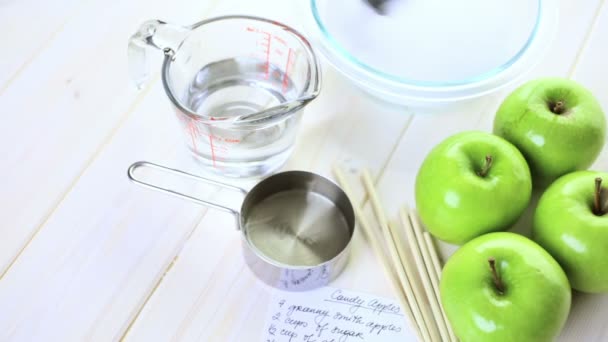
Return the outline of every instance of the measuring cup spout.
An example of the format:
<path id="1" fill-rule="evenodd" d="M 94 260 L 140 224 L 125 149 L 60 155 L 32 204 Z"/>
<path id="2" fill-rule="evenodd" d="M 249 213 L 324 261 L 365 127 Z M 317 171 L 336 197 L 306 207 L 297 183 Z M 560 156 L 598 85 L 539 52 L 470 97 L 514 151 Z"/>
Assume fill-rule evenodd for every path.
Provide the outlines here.
<path id="1" fill-rule="evenodd" d="M 147 54 L 151 48 L 161 50 L 167 55 L 173 55 L 176 49 L 189 33 L 190 29 L 166 23 L 159 20 L 150 20 L 143 23 L 135 34 L 132 35 L 129 41 L 128 50 L 129 71 L 132 79 L 137 87 L 141 89 L 150 76 L 150 72 L 149 59 Z"/>

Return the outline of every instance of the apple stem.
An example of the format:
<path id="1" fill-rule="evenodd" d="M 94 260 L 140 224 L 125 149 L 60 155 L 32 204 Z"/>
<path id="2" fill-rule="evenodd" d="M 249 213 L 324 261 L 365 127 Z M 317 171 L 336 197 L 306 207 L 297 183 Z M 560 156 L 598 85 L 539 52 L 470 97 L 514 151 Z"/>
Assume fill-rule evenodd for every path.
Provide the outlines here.
<path id="1" fill-rule="evenodd" d="M 485 177 L 489 171 L 492 165 L 493 161 L 493 159 L 491 155 L 487 155 L 485 158 L 485 163 L 481 170 L 477 174 L 481 177 Z"/>
<path id="2" fill-rule="evenodd" d="M 561 114 L 563 113 L 565 109 L 565 105 L 563 101 L 560 100 L 553 104 L 552 108 L 551 109 L 553 113 L 557 114 Z"/>
<path id="3" fill-rule="evenodd" d="M 488 260 L 492 274 L 493 278 L 493 281 L 496 288 L 500 294 L 504 294 L 504 285 L 496 269 L 496 265 L 495 264 L 496 262 L 494 258 L 489 258 Z"/>
<path id="4" fill-rule="evenodd" d="M 602 183 L 602 179 L 601 177 L 597 177 L 596 179 L 595 177 L 595 183 L 594 204 L 594 214 L 598 216 L 602 216 L 604 213 L 601 206 L 601 195 L 602 189 L 601 185 Z"/>

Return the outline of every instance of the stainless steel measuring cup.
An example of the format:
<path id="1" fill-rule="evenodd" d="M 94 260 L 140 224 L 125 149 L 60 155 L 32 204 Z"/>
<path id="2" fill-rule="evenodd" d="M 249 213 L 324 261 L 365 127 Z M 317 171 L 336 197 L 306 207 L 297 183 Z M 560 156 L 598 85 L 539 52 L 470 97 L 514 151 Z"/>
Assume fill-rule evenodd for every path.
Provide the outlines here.
<path id="1" fill-rule="evenodd" d="M 190 26 L 178 26 L 155 20 L 145 22 L 131 38 L 128 50 L 131 76 L 140 88 L 149 77 L 148 55 L 150 48 L 163 51 L 165 56 L 162 68 L 162 80 L 166 94 L 172 103 L 182 127 L 186 144 L 195 157 L 208 169 L 222 175 L 238 177 L 266 175 L 282 166 L 291 153 L 302 109 L 320 93 L 320 67 L 316 56 L 306 38 L 294 29 L 275 21 L 250 16 L 232 15 L 208 19 Z"/>
<path id="2" fill-rule="evenodd" d="M 288 171 L 275 174 L 259 182 L 248 192 L 240 188 L 148 162 L 136 162 L 129 167 L 128 175 L 131 180 L 141 185 L 177 196 L 207 206 L 225 211 L 235 216 L 238 228 L 243 236 L 243 251 L 246 263 L 258 278 L 270 285 L 281 289 L 298 291 L 311 289 L 325 285 L 341 272 L 348 259 L 348 248 L 354 232 L 355 222 L 353 207 L 346 194 L 334 183 L 320 175 L 303 171 Z M 191 196 L 138 179 L 135 174 L 136 169 L 146 167 L 222 187 L 242 194 L 244 198 L 239 211 L 216 203 Z"/>

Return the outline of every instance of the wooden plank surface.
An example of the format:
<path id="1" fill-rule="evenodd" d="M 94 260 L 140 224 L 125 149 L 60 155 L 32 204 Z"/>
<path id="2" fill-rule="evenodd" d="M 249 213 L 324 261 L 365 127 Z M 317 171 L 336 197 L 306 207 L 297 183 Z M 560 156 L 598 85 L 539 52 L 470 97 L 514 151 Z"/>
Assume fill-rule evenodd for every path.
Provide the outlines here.
<path id="1" fill-rule="evenodd" d="M 83 3 L 76 16 L 69 11 L 56 14 L 66 16 L 60 32 L 56 33 L 51 44 L 33 56 L 23 57 L 33 59 L 23 71 L 0 94 L 0 107 L 4 109 L 0 119 L 0 153 L 3 162 L 0 177 L 12 180 L 4 185 L 3 191 L 11 196 L 0 197 L 0 236 L 0 277 L 47 219 L 52 211 L 98 152 L 111 137 L 114 130 L 126 117 L 142 95 L 135 92 L 128 78 L 126 47 L 128 38 L 144 20 L 161 15 L 179 22 L 202 15 L 214 2 L 179 1 L 168 7 L 164 1 L 143 1 L 111 2 L 99 0 L 91 0 Z M 30 3 L 28 8 L 36 6 Z"/>
<path id="2" fill-rule="evenodd" d="M 150 1 L 111 2 L 96 0 L 75 3 L 70 0 L 56 1 L 57 8 L 45 3 L 32 15 L 41 18 L 39 27 L 29 27 L 12 15 L 25 16 L 34 0 L 0 2 L 0 18 L 8 18 L 2 25 L 35 36 L 30 43 L 10 37 L 19 49 L 18 54 L 0 61 L 0 106 L 11 109 L 0 116 L 0 152 L 3 162 L 0 177 L 12 180 L 3 186 L 0 209 L 0 340 L 30 341 L 37 340 L 163 340 L 252 341 L 260 336 L 271 290 L 252 275 L 242 261 L 240 239 L 231 216 L 137 187 L 126 180 L 126 167 L 135 161 L 145 159 L 196 172 L 197 168 L 183 148 L 179 129 L 157 76 L 144 92 L 138 93 L 130 88 L 126 66 L 126 40 L 140 22 L 154 17 L 187 25 L 212 14 L 245 13 L 273 18 L 304 30 L 306 2 L 264 1 Z M 329 177 L 332 163 L 343 163 L 356 185 L 356 172 L 368 166 L 375 175 L 383 201 L 392 217 L 403 203 L 413 204 L 413 183 L 418 167 L 432 146 L 452 133 L 467 129 L 489 130 L 495 110 L 506 91 L 432 117 L 378 102 L 362 93 L 325 64 L 323 94 L 306 108 L 294 153 L 285 169 L 308 169 Z M 557 39 L 547 56 L 527 78 L 543 75 L 570 76 L 591 88 L 607 108 L 608 102 L 605 61 L 608 30 L 608 10 L 601 0 L 578 1 L 563 0 L 560 5 L 568 20 L 561 20 Z M 355 235 L 349 267 L 332 285 L 388 296 L 393 294 L 360 234 Z M 604 340 L 608 334 L 601 320 L 608 306 L 607 296 L 576 295 L 573 310 L 561 340 Z M 185 184 L 179 185 L 203 196 L 217 196 L 215 189 Z M 608 168 L 608 151 L 604 151 L 594 168 Z M 354 201 L 366 203 L 361 186 Z M 446 257 L 454 248 L 441 245 Z M 242 181 L 239 185 L 250 187 L 253 181 Z"/>
<path id="3" fill-rule="evenodd" d="M 10 52 L 4 53 L 0 60 L 0 95 L 30 64 L 42 51 L 54 43 L 56 35 L 62 31 L 64 25 L 86 5 L 88 1 L 63 0 L 51 1 L 21 0 L 2 0 L 0 4 L 0 28 L 2 32 L 3 44 L 10 47 Z"/>
<path id="4" fill-rule="evenodd" d="M 167 144 L 171 139 L 170 131 L 177 131 L 172 116 L 151 97 L 149 101 L 145 101 L 81 177 L 44 226 L 0 282 L 0 302 L 3 309 L 0 313 L 1 339 L 32 340 L 44 337 L 54 340 L 80 340 L 87 337 L 96 340 L 112 340 L 118 338 L 144 302 L 146 298 L 172 260 L 171 255 L 175 254 L 205 212 L 199 207 L 170 197 L 154 196 L 128 182 L 126 176 L 126 168 L 131 162 L 144 158 L 175 165 L 181 154 L 174 144 Z M 163 96 L 160 87 L 155 87 L 151 95 Z M 139 139 L 133 140 L 133 132 L 138 132 Z"/>
<path id="5" fill-rule="evenodd" d="M 137 198 L 124 193 L 135 189 L 125 180 L 126 167 L 138 158 L 146 157 L 148 149 L 172 156 L 180 153 L 167 151 L 167 146 L 181 146 L 181 141 L 161 140 L 163 130 L 149 129 L 156 126 L 178 132 L 169 103 L 155 100 L 165 98 L 157 76 L 152 91 L 136 93 L 127 78 L 126 43 L 129 36 L 143 20 L 160 16 L 176 22 L 197 21 L 215 2 L 190 3 L 184 0 L 168 7 L 162 1 L 117 2 L 93 1 L 57 35 L 56 42 L 40 54 L 3 94 L 0 103 L 16 112 L 2 115 L 2 177 L 12 181 L 4 185 L 1 199 L 0 252 L 0 295 L 3 308 L 0 312 L 1 340 L 80 340 L 84 338 L 107 340 L 118 338 L 143 303 L 145 296 L 161 276 L 171 258 L 147 258 L 149 265 L 135 265 L 144 254 L 166 252 L 178 246 L 202 215 L 201 209 L 181 202 L 156 202 L 145 194 L 134 192 Z M 113 135 L 115 128 L 128 118 L 136 116 L 138 121 L 125 123 L 130 130 L 125 136 Z M 99 158 L 106 161 L 86 172 L 82 172 L 101 150 Z M 7 273 L 3 272 L 19 254 L 19 259 Z M 32 92 L 38 95 L 38 101 L 30 101 Z M 45 227 L 29 242 L 43 223 Z M 140 106 L 147 94 L 148 104 Z M 23 246 L 30 247 L 20 255 Z M 69 190 L 73 196 L 63 196 Z M 172 220 L 178 229 L 172 230 Z M 139 107 L 138 115 L 131 113 Z"/>

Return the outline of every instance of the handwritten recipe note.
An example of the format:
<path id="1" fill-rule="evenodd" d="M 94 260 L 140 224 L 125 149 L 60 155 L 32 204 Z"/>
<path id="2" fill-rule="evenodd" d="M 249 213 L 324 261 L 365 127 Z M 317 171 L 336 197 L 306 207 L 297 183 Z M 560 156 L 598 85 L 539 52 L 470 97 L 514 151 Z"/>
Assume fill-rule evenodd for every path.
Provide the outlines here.
<path id="1" fill-rule="evenodd" d="M 303 292 L 285 292 L 277 291 L 272 298 L 263 336 L 263 342 L 348 342 L 363 341 L 367 342 L 416 341 L 415 334 L 409 328 L 398 304 L 393 300 L 347 290 L 328 287 L 324 287 L 316 290 Z"/>

